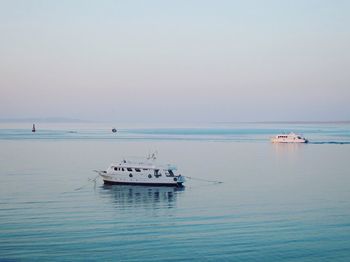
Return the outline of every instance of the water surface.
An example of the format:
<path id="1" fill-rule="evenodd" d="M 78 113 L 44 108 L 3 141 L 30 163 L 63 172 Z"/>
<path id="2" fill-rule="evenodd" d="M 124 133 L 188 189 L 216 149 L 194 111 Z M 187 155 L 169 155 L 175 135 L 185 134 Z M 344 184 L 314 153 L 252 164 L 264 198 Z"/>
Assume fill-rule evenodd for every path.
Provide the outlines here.
<path id="1" fill-rule="evenodd" d="M 74 260 L 155 261 L 327 261 L 348 261 L 350 254 L 350 186 L 349 166 L 350 144 L 329 144 L 328 142 L 349 142 L 349 125 L 310 125 L 295 127 L 317 143 L 297 145 L 272 145 L 267 139 L 282 127 L 276 125 L 184 127 L 124 127 L 116 136 L 103 126 L 81 126 L 75 129 L 70 125 L 56 125 L 33 134 L 21 126 L 1 126 L 0 136 L 0 260 L 21 261 L 70 261 Z M 172 162 L 178 165 L 180 173 L 193 179 L 188 179 L 185 188 L 130 186 L 105 186 L 99 178 L 95 183 L 88 180 L 96 178 L 95 169 L 102 169 L 125 156 L 142 156 L 153 150 L 158 150 L 160 162 Z M 200 181 L 194 178 L 223 181 L 219 184 Z M 78 133 L 67 133 L 73 129 Z"/>

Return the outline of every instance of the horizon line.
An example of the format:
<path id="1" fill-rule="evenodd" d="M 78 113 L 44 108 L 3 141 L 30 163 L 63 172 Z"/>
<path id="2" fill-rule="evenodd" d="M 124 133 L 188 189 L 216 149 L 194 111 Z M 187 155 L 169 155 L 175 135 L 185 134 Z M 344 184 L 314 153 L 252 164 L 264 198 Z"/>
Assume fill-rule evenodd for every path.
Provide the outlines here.
<path id="1" fill-rule="evenodd" d="M 166 121 L 162 120 L 154 121 L 140 121 L 134 120 L 130 121 L 110 120 L 91 120 L 75 118 L 59 117 L 29 117 L 27 118 L 0 118 L 0 122 L 4 123 L 9 122 L 15 122 L 19 123 L 28 122 L 35 122 L 58 123 L 98 123 L 119 122 L 142 123 L 147 122 L 151 123 L 168 122 L 172 122 L 168 120 Z M 202 123 L 225 124 L 240 124 L 238 123 L 245 124 L 324 124 L 328 123 L 341 124 L 350 124 L 350 120 L 290 120 L 292 121 L 284 120 L 280 120 L 246 121 L 192 121 L 186 120 L 182 122 L 189 123 L 187 122 L 198 123 Z M 171 121 L 174 122 L 181 122 L 179 121 Z"/>

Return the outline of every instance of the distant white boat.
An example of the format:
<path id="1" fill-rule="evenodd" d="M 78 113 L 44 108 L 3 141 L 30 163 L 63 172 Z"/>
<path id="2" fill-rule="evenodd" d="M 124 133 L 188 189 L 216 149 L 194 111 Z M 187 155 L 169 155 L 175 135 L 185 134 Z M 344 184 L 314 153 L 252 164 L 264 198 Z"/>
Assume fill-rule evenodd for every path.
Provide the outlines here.
<path id="1" fill-rule="evenodd" d="M 288 134 L 281 134 L 277 135 L 270 140 L 274 143 L 306 143 L 309 141 L 304 137 L 303 137 L 300 135 L 295 134 L 295 133 L 292 132 Z"/>
<path id="2" fill-rule="evenodd" d="M 185 177 L 175 174 L 177 168 L 173 165 L 168 164 L 166 165 L 159 165 L 155 163 L 156 158 L 154 153 L 153 155 L 144 160 L 131 160 L 123 159 L 121 162 L 113 164 L 113 163 L 104 171 L 97 171 L 104 181 L 104 183 L 109 184 L 149 185 L 170 186 L 181 186 L 185 181 Z"/>

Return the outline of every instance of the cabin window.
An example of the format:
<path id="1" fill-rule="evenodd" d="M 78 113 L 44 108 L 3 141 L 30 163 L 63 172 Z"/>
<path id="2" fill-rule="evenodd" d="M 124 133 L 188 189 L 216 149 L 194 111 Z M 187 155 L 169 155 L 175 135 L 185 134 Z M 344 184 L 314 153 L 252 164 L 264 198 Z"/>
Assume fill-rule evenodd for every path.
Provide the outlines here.
<path id="1" fill-rule="evenodd" d="M 133 177 L 133 176 L 130 172 L 129 177 Z"/>
<path id="2" fill-rule="evenodd" d="M 148 178 L 152 178 L 152 175 L 150 174 L 149 173 Z"/>
<path id="3" fill-rule="evenodd" d="M 122 168 L 122 171 L 124 171 L 124 168 Z"/>
<path id="4" fill-rule="evenodd" d="M 141 172 L 142 171 L 138 168 L 135 168 L 136 173 L 137 172 Z"/>
<path id="5" fill-rule="evenodd" d="M 116 167 L 114 167 L 114 170 L 117 171 L 119 169 Z"/>
<path id="6" fill-rule="evenodd" d="M 160 170 L 157 169 L 155 170 L 154 171 L 154 176 L 157 178 L 163 175 L 158 171 Z"/>
<path id="7" fill-rule="evenodd" d="M 132 168 L 127 168 L 127 171 L 130 171 L 128 172 L 132 171 Z"/>
<path id="8" fill-rule="evenodd" d="M 172 170 L 168 170 L 169 175 L 170 177 L 174 177 L 174 174 Z"/>

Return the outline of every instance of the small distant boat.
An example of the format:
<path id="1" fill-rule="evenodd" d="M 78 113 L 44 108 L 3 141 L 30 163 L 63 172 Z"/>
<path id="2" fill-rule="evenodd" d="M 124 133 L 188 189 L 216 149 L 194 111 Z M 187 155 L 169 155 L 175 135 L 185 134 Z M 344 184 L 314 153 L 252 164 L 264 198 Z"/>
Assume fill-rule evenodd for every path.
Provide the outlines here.
<path id="1" fill-rule="evenodd" d="M 306 143 L 309 141 L 304 137 L 303 137 L 300 135 L 295 134 L 295 133 L 292 132 L 288 134 L 281 134 L 277 135 L 270 140 L 274 143 Z"/>
<path id="2" fill-rule="evenodd" d="M 106 171 L 96 171 L 103 179 L 105 184 L 117 184 L 140 185 L 172 186 L 181 186 L 185 181 L 185 177 L 175 174 L 177 168 L 174 166 L 169 164 L 165 165 L 159 165 L 155 163 L 156 158 L 154 153 L 145 160 L 136 160 L 138 161 L 124 159 L 118 163 L 112 164 L 108 167 Z"/>
<path id="3" fill-rule="evenodd" d="M 33 124 L 32 131 L 32 132 L 36 132 L 35 125 L 36 124 Z"/>
<path id="4" fill-rule="evenodd" d="M 117 131 L 116 127 L 115 129 L 114 127 L 112 130 L 113 133 L 116 133 Z"/>

